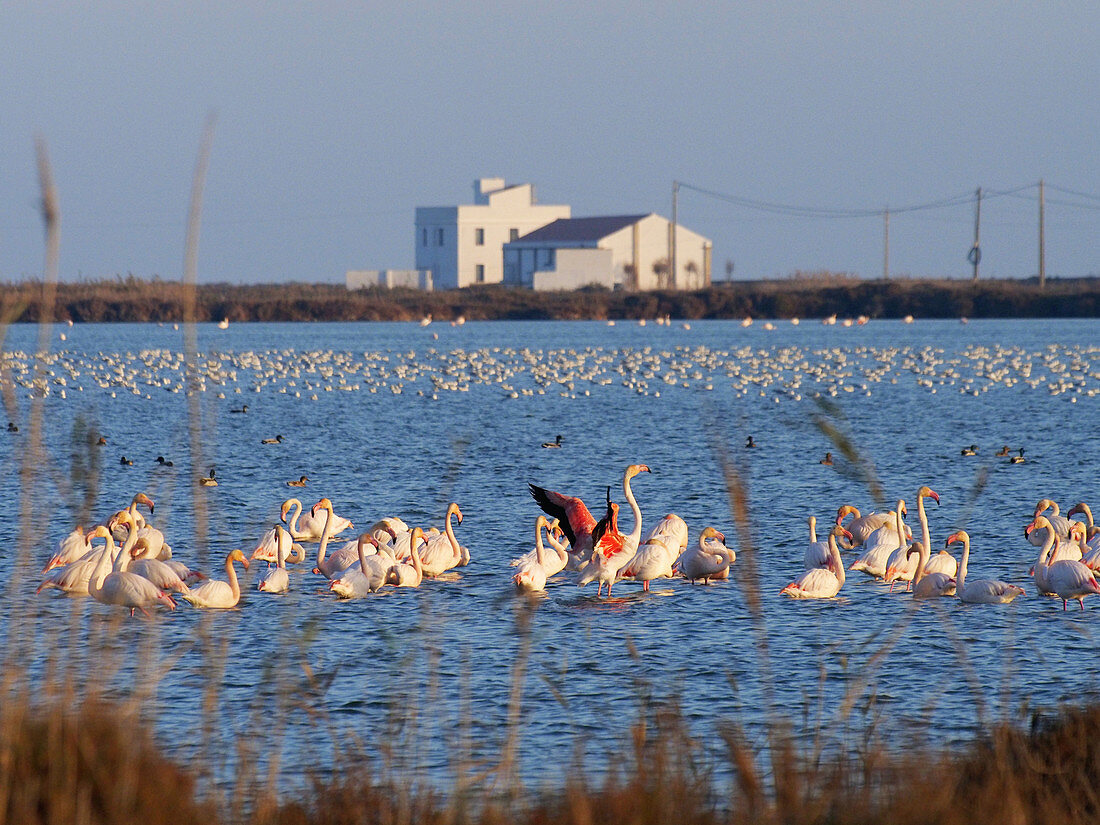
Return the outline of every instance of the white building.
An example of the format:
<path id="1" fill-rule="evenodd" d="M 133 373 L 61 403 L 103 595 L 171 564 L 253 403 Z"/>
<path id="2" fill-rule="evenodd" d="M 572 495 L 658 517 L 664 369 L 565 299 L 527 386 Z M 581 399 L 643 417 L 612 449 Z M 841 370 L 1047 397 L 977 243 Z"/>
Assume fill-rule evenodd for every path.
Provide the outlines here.
<path id="1" fill-rule="evenodd" d="M 397 288 L 408 288 L 429 291 L 433 289 L 432 272 L 424 270 L 409 270 L 387 269 L 385 270 L 347 270 L 346 275 L 346 289 L 351 290 L 372 287 Z"/>
<path id="2" fill-rule="evenodd" d="M 711 241 L 681 226 L 676 229 L 676 273 L 669 272 L 671 221 L 650 212 L 646 215 L 608 216 L 557 220 L 506 244 L 503 251 L 504 282 L 540 290 L 570 290 L 593 284 L 634 290 L 702 288 L 711 284 Z"/>
<path id="3" fill-rule="evenodd" d="M 532 184 L 507 186 L 503 178 L 483 178 L 474 182 L 474 204 L 442 207 L 418 207 L 415 212 L 415 265 L 417 270 L 429 270 L 436 289 L 447 289 L 485 283 L 498 283 L 503 280 L 502 251 L 504 244 L 556 220 L 570 217 L 570 207 L 566 205 L 537 205 Z"/>

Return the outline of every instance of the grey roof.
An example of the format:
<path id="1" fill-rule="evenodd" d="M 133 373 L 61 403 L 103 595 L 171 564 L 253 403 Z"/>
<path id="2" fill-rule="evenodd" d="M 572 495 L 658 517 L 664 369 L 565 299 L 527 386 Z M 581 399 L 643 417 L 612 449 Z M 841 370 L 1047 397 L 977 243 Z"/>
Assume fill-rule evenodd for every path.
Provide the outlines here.
<path id="1" fill-rule="evenodd" d="M 615 216 L 604 216 L 564 219 L 558 219 L 521 237 L 519 241 L 542 242 L 574 242 L 597 241 L 628 226 L 634 224 L 651 214 L 647 214 Z"/>

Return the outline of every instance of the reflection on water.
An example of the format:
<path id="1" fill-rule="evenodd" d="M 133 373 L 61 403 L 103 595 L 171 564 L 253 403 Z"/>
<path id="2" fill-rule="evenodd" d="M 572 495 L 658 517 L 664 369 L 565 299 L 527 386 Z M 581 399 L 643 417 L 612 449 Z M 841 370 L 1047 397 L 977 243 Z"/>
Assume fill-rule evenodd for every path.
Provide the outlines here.
<path id="1" fill-rule="evenodd" d="M 615 744 L 633 715 L 641 681 L 654 697 L 675 696 L 701 734 L 734 715 L 751 726 L 765 718 L 757 642 L 743 593 L 745 553 L 757 554 L 776 705 L 798 726 L 852 691 L 876 700 L 858 711 L 902 729 L 934 715 L 946 742 L 966 737 L 987 713 L 1093 697 L 1100 665 L 1080 652 L 1094 641 L 1100 601 L 1074 612 L 1036 594 L 1027 573 L 1038 553 L 1021 535 L 1037 499 L 1096 502 L 1099 449 L 1092 433 L 1100 381 L 1097 322 L 916 322 L 852 327 L 778 324 L 772 332 L 731 322 L 694 322 L 691 328 L 580 323 L 469 323 L 460 328 L 391 324 L 239 325 L 199 329 L 205 374 L 203 466 L 190 467 L 179 333 L 168 326 L 73 326 L 49 365 L 45 439 L 55 465 L 47 468 L 35 512 L 38 567 L 75 518 L 51 473 L 69 471 L 74 422 L 89 421 L 105 434 L 94 514 L 103 518 L 143 489 L 157 502 L 155 518 L 179 558 L 223 577 L 224 556 L 235 546 L 250 551 L 291 492 L 309 506 L 323 495 L 362 528 L 387 515 L 441 528 L 448 501 L 458 501 L 466 517 L 455 532 L 474 558 L 451 579 L 342 603 L 307 563 L 291 569 L 291 592 L 276 598 L 254 591 L 259 564 L 244 575 L 241 608 L 207 616 L 189 608 L 124 624 L 107 643 L 121 650 L 157 650 L 172 665 L 156 687 L 158 719 L 170 747 L 187 755 L 197 740 L 205 684 L 220 678 L 226 707 L 250 708 L 271 696 L 273 667 L 294 672 L 308 707 L 328 720 L 291 716 L 281 767 L 291 777 L 327 746 L 333 725 L 373 746 L 386 732 L 388 708 L 418 698 L 441 731 L 472 727 L 477 749 L 489 752 L 503 735 L 513 664 L 523 645 L 516 625 L 530 622 L 521 744 L 524 776 L 536 784 L 556 779 L 579 734 L 592 754 Z M 529 549 L 537 508 L 527 491 L 528 481 L 600 504 L 607 484 L 621 503 L 621 470 L 642 461 L 656 471 L 633 482 L 645 522 L 675 511 L 697 532 L 711 524 L 736 541 L 712 433 L 718 431 L 747 488 L 755 549 L 739 547 L 731 581 L 704 586 L 659 580 L 650 594 L 625 581 L 605 600 L 561 574 L 538 600 L 512 593 L 508 560 Z M 923 604 L 853 572 L 837 600 L 821 603 L 787 601 L 777 592 L 800 572 L 809 514 L 826 526 L 842 502 L 873 509 L 864 479 L 815 423 L 818 393 L 837 406 L 826 418 L 872 461 L 887 504 L 928 483 L 942 498 L 928 510 L 934 550 L 960 526 L 972 535 L 971 575 L 1021 583 L 1028 595 L 1007 607 Z M 43 627 L 74 628 L 66 643 L 99 636 L 105 608 L 86 599 L 34 594 L 31 580 L 10 596 L 8 617 L 25 602 L 39 609 Z M 21 434 L 0 434 L 3 501 L 17 502 Z M 35 330 L 16 326 L 6 342 L 12 376 L 22 382 Z M 201 558 L 192 528 L 194 497 L 204 498 L 211 518 L 210 554 Z M 419 754 L 430 774 L 447 775 L 450 739 Z M 227 738 L 251 728 L 252 713 L 223 714 Z M 5 547 L 17 547 L 18 521 L 11 503 L 0 531 Z M 208 672 L 210 645 L 227 644 L 223 671 Z M 1002 445 L 1026 451 L 1023 465 L 995 455 Z M 201 489 L 194 481 L 213 466 L 220 486 Z M 18 404 L 25 415 L 30 389 L 19 387 Z M 15 555 L 7 553 L 0 567 L 10 578 Z M 303 474 L 310 478 L 304 490 L 285 486 Z M 562 449 L 540 448 L 561 432 Z M 896 633 L 888 655 L 871 658 Z M 147 678 L 132 664 L 127 678 Z M 818 463 L 831 449 L 835 466 Z"/>

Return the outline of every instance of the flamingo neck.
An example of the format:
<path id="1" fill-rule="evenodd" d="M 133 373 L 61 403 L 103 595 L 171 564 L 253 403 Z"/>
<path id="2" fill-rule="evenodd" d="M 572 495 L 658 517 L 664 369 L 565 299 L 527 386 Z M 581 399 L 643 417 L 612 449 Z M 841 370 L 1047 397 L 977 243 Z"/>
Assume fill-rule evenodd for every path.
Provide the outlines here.
<path id="1" fill-rule="evenodd" d="M 930 556 L 931 544 L 930 532 L 923 500 L 923 497 L 918 497 L 918 514 L 921 527 L 921 533 L 923 549 L 919 557 L 918 568 L 918 575 L 914 579 L 914 586 L 924 574 L 924 569 L 928 562 Z"/>
<path id="2" fill-rule="evenodd" d="M 1054 546 L 1056 540 L 1052 526 L 1047 526 L 1047 535 L 1040 553 L 1039 559 L 1037 563 L 1037 567 L 1047 568 L 1048 564 L 1048 558 Z"/>
<path id="3" fill-rule="evenodd" d="M 298 499 L 291 499 L 291 508 L 293 512 L 292 518 L 287 522 L 289 531 L 294 538 L 298 533 L 298 521 L 304 507 Z"/>
<path id="4" fill-rule="evenodd" d="M 367 565 L 365 559 L 364 545 L 368 543 L 365 537 L 361 536 L 358 541 L 357 548 L 361 572 L 369 579 L 370 578 L 370 574 L 367 569 Z"/>
<path id="5" fill-rule="evenodd" d="M 633 543 L 636 548 L 641 540 L 642 524 L 642 514 L 634 496 L 630 484 L 631 476 L 624 476 L 623 488 L 625 497 L 630 505 L 635 523 L 632 531 L 628 537 Z"/>
<path id="6" fill-rule="evenodd" d="M 333 511 L 326 506 L 326 516 L 325 525 L 323 529 L 318 552 L 318 567 L 324 570 L 323 564 L 327 547 L 331 534 L 331 529 Z"/>
<path id="7" fill-rule="evenodd" d="M 459 544 L 453 530 L 452 517 L 455 514 L 453 508 L 448 508 L 445 526 L 445 533 L 454 553 L 456 559 L 461 556 L 461 552 Z"/>
<path id="8" fill-rule="evenodd" d="M 813 544 L 817 542 L 816 529 L 816 519 L 812 516 L 808 519 L 809 529 L 810 543 Z"/>
<path id="9" fill-rule="evenodd" d="M 240 595 L 240 591 L 239 582 L 233 564 L 232 555 L 227 556 L 225 565 L 227 574 L 228 582 L 232 592 L 234 599 L 239 599 Z"/>
<path id="10" fill-rule="evenodd" d="M 136 543 L 138 528 L 133 524 L 129 524 L 128 529 L 127 536 L 116 556 L 114 557 L 112 569 L 116 572 L 122 572 L 127 570 L 130 564 L 132 558 L 130 553 Z"/>
<path id="11" fill-rule="evenodd" d="M 846 574 L 844 565 L 841 559 L 840 553 L 835 534 L 830 532 L 828 539 L 828 543 L 831 557 L 834 569 L 834 574 L 838 580 L 839 586 L 843 586 L 846 578 Z"/>
<path id="12" fill-rule="evenodd" d="M 114 546 L 113 540 L 109 535 L 105 537 L 106 543 L 103 553 L 100 557 L 89 581 L 89 593 L 94 597 L 102 588 L 104 580 L 108 574 L 108 570 L 113 556 Z"/>
<path id="13" fill-rule="evenodd" d="M 968 536 L 962 538 L 963 549 L 961 559 L 958 568 L 956 580 L 956 586 L 957 592 L 961 592 L 964 588 L 967 573 L 970 550 L 970 541 Z"/>
<path id="14" fill-rule="evenodd" d="M 542 534 L 545 523 L 541 518 L 536 521 L 536 541 L 535 545 L 537 562 L 540 567 L 544 565 L 545 561 L 545 553 Z"/>

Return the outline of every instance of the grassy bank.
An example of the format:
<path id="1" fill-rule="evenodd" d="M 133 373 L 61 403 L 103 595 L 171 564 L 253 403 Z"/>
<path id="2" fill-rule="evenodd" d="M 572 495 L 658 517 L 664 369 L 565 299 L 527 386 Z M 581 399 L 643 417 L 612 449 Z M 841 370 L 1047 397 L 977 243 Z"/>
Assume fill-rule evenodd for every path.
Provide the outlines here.
<path id="1" fill-rule="evenodd" d="M 499 823 L 593 825 L 604 823 L 848 823 L 852 825 L 895 824 L 1095 822 L 1100 811 L 1096 790 L 1100 769 L 1100 706 L 1068 710 L 1055 718 L 1035 720 L 1028 732 L 1009 725 L 998 727 L 960 753 L 911 753 L 901 757 L 871 752 L 858 759 L 814 757 L 774 731 L 769 764 L 761 764 L 733 724 L 723 728 L 726 765 L 708 766 L 674 709 L 653 713 L 633 726 L 633 746 L 612 759 L 619 768 L 595 783 L 578 770 L 563 769 L 561 790 L 534 794 L 514 785 L 486 783 L 493 790 L 442 795 L 417 783 L 416 777 L 379 771 L 374 763 L 350 755 L 318 772 L 304 794 L 280 798 L 258 778 L 242 773 L 223 798 L 200 797 L 193 772 L 162 757 L 136 714 L 93 698 L 76 705 L 36 705 L 10 694 L 0 707 L 0 822 L 27 825 L 194 822 L 248 825 L 341 825 L 345 823 Z M 716 766 L 734 777 L 728 790 L 716 789 L 711 779 Z"/>
<path id="2" fill-rule="evenodd" d="M 614 292 L 600 289 L 549 293 L 495 286 L 426 293 L 413 290 L 349 290 L 333 284 L 199 285 L 195 292 L 195 314 L 198 321 L 411 321 L 429 314 L 437 321 L 529 319 L 590 320 L 651 318 L 667 315 L 677 319 L 770 318 L 820 318 L 835 314 L 841 317 L 900 318 L 910 314 L 917 318 L 1066 317 L 1100 317 L 1100 279 L 1049 280 L 1042 290 L 1035 281 L 992 281 L 914 280 L 867 281 L 844 277 L 808 276 L 778 281 L 734 282 L 694 292 Z M 186 289 L 181 283 L 127 279 L 58 284 L 53 318 L 78 322 L 182 322 Z M 43 317 L 41 284 L 0 285 L 0 311 L 6 321 L 35 323 Z"/>

